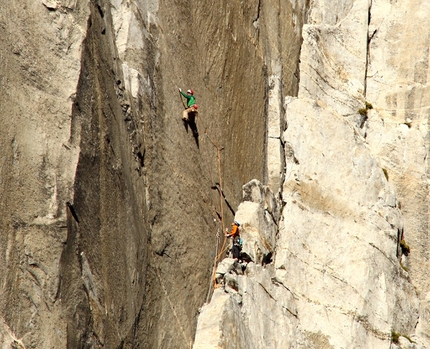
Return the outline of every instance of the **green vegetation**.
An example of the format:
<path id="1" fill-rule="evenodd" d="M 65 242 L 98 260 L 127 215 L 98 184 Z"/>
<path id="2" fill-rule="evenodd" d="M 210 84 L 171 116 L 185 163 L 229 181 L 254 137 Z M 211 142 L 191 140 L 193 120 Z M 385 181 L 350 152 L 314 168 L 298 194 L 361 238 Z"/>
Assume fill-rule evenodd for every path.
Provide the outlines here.
<path id="1" fill-rule="evenodd" d="M 367 116 L 367 109 L 363 108 L 360 108 L 358 111 L 359 114 L 363 116 Z"/>
<path id="2" fill-rule="evenodd" d="M 373 105 L 370 103 L 366 101 L 365 104 L 365 108 L 360 108 L 358 111 L 359 114 L 363 116 L 367 116 L 368 110 L 373 109 Z"/>
<path id="3" fill-rule="evenodd" d="M 410 343 L 416 343 L 408 336 L 403 334 L 397 333 L 399 332 L 392 331 L 391 334 L 391 338 L 393 343 L 397 344 L 399 343 L 399 339 L 401 336 L 409 340 Z"/>
<path id="4" fill-rule="evenodd" d="M 389 179 L 388 172 L 384 167 L 382 170 L 388 182 Z"/>
<path id="5" fill-rule="evenodd" d="M 405 338 L 408 339 L 410 343 L 415 343 L 415 341 L 414 341 L 407 335 L 401 335 Z"/>
<path id="6" fill-rule="evenodd" d="M 400 242 L 400 246 L 403 254 L 406 256 L 408 256 L 410 252 L 410 249 L 409 244 L 408 246 L 403 238 Z"/>
<path id="7" fill-rule="evenodd" d="M 404 123 L 407 127 L 408 125 L 408 128 L 411 128 L 412 126 L 412 119 L 408 117 L 407 117 Z"/>
<path id="8" fill-rule="evenodd" d="M 394 331 L 392 331 L 391 334 L 391 338 L 393 343 L 399 343 L 399 337 L 401 336 L 400 333 L 398 333 Z"/>
<path id="9" fill-rule="evenodd" d="M 400 260 L 400 265 L 404 271 L 408 272 L 408 268 L 406 266 L 405 267 L 401 261 Z"/>

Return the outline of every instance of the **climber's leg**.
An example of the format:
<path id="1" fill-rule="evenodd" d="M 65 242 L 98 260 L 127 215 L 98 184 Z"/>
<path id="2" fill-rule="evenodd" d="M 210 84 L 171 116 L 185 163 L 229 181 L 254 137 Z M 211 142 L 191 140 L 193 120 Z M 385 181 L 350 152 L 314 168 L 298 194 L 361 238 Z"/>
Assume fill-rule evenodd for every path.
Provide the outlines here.
<path id="1" fill-rule="evenodd" d="M 233 245 L 232 251 L 233 257 L 234 259 L 238 260 L 239 258 L 240 251 L 239 246 Z"/>
<path id="2" fill-rule="evenodd" d="M 183 111 L 182 119 L 184 120 L 188 120 L 188 112 L 190 108 L 186 109 Z"/>

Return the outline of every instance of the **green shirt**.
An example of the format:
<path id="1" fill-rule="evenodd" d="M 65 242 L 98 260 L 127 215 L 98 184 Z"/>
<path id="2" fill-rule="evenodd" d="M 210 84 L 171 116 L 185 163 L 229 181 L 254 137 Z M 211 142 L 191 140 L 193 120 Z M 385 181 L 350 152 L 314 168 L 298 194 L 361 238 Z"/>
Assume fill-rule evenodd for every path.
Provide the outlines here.
<path id="1" fill-rule="evenodd" d="M 181 91 L 180 92 L 182 95 L 183 96 L 187 99 L 187 108 L 189 108 L 195 104 L 195 97 L 193 95 L 189 95 Z"/>

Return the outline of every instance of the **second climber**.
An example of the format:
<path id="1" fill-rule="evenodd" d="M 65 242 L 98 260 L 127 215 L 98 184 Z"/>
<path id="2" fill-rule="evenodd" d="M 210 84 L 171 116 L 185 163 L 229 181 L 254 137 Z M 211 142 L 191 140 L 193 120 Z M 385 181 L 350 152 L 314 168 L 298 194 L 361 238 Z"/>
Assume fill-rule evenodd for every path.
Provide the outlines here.
<path id="1" fill-rule="evenodd" d="M 231 249 L 232 255 L 234 260 L 239 260 L 240 252 L 242 244 L 242 239 L 240 238 L 240 234 L 239 229 L 240 223 L 236 221 L 233 221 L 231 231 L 226 233 L 227 238 L 228 237 L 232 237 L 233 239 L 233 245 Z"/>

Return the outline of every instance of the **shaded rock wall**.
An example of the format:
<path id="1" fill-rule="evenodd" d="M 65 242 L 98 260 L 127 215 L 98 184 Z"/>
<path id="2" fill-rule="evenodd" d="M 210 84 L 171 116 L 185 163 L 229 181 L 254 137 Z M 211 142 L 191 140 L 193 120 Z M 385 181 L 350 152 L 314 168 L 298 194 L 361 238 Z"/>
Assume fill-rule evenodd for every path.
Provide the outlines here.
<path id="1" fill-rule="evenodd" d="M 91 11 L 88 21 L 88 32 L 83 44 L 81 72 L 74 103 L 71 123 L 78 135 L 70 142 L 79 149 L 79 157 L 75 175 L 73 205 L 68 207 L 68 236 L 60 262 L 60 297 L 65 313 L 67 325 L 67 347 L 108 347 L 121 345 L 141 312 L 144 297 L 148 258 L 147 240 L 148 225 L 142 217 L 146 217 L 145 188 L 136 168 L 140 163 L 134 153 L 132 133 L 134 127 L 124 122 L 128 115 L 124 111 L 127 100 L 124 90 L 121 66 L 116 57 L 110 14 L 101 4 L 89 7 Z"/>
<path id="2" fill-rule="evenodd" d="M 198 2 L 118 1 L 20 0 L 0 7 L 0 37 L 4 43 L 0 50 L 2 60 L 0 100 L 1 126 L 0 189 L 2 214 L 0 218 L 1 241 L 2 335 L 8 343 L 20 339 L 26 348 L 103 347 L 142 348 L 189 348 L 194 338 L 197 311 L 207 297 L 218 241 L 217 236 L 224 228 L 221 219 L 230 220 L 240 200 L 242 184 L 253 178 L 268 178 L 266 119 L 271 78 L 276 74 L 278 107 L 282 105 L 282 90 L 294 95 L 300 39 L 301 16 L 289 2 Z M 195 89 L 200 112 L 195 126 L 184 125 L 180 119 L 182 107 L 177 87 Z M 229 205 L 221 204 L 217 188 L 222 188 Z M 282 149 L 278 135 L 277 158 L 281 159 Z M 274 62 L 279 59 L 286 63 L 282 69 Z M 291 80 L 284 71 L 296 73 Z M 272 16 L 276 16 L 276 25 L 272 28 Z"/>

